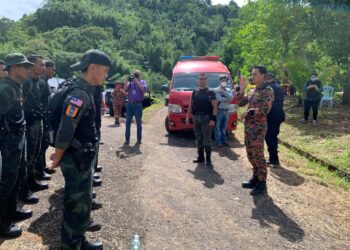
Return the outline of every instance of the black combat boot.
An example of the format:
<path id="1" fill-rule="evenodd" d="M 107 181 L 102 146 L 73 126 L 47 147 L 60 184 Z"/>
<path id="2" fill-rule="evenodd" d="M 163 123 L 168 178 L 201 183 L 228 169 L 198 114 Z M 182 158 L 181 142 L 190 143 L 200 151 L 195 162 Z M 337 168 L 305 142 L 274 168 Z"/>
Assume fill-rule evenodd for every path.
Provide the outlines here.
<path id="1" fill-rule="evenodd" d="M 97 241 L 95 242 L 90 242 L 86 240 L 85 239 L 81 246 L 81 250 L 103 250 L 103 245 L 102 243 Z"/>
<path id="2" fill-rule="evenodd" d="M 0 227 L 0 235 L 1 237 L 10 238 L 16 238 L 22 235 L 22 230 L 17 226 L 13 224 L 8 225 L 10 226 L 4 227 Z"/>
<path id="3" fill-rule="evenodd" d="M 12 215 L 11 222 L 17 222 L 25 220 L 31 218 L 33 214 L 32 210 L 26 210 L 22 208 L 17 208 L 15 212 Z"/>
<path id="4" fill-rule="evenodd" d="M 250 193 L 253 197 L 254 196 L 259 195 L 265 193 L 267 189 L 266 186 L 266 181 L 258 181 L 255 187 Z"/>
<path id="5" fill-rule="evenodd" d="M 37 175 L 37 179 L 40 180 L 50 180 L 52 176 L 43 170 L 42 172 L 41 170 L 41 173 Z"/>
<path id="6" fill-rule="evenodd" d="M 206 155 L 206 166 L 212 166 L 211 155 L 211 149 L 210 147 L 206 147 L 205 149 Z"/>
<path id="7" fill-rule="evenodd" d="M 197 159 L 195 159 L 194 158 L 193 163 L 204 163 L 204 148 L 199 148 L 197 149 L 198 153 Z"/>
<path id="8" fill-rule="evenodd" d="M 95 172 L 101 172 L 102 170 L 102 166 L 100 165 L 96 165 L 95 168 Z"/>
<path id="9" fill-rule="evenodd" d="M 245 180 L 242 184 L 242 188 L 252 189 L 256 187 L 254 186 L 256 186 L 258 182 L 258 178 L 255 176 L 253 176 L 250 180 L 246 181 Z"/>
<path id="10" fill-rule="evenodd" d="M 4 209 L 1 211 L 0 212 L 0 236 L 2 237 L 11 238 L 15 238 L 19 237 L 22 233 L 22 231 L 20 228 L 13 224 L 11 224 L 11 219 L 13 212 L 9 211 L 12 210 L 9 206 L 6 206 L 6 204 L 2 204 Z"/>
<path id="11" fill-rule="evenodd" d="M 102 208 L 102 203 L 98 202 L 94 200 L 92 200 L 91 210 L 97 210 L 101 208 Z"/>
<path id="12" fill-rule="evenodd" d="M 29 192 L 28 193 L 24 195 L 20 195 L 18 198 L 20 201 L 26 204 L 35 204 L 39 202 L 39 200 L 38 196 L 35 195 Z"/>
<path id="13" fill-rule="evenodd" d="M 99 231 L 101 228 L 101 224 L 100 224 L 92 219 L 91 217 L 89 223 L 87 230 L 87 231 L 92 232 Z"/>

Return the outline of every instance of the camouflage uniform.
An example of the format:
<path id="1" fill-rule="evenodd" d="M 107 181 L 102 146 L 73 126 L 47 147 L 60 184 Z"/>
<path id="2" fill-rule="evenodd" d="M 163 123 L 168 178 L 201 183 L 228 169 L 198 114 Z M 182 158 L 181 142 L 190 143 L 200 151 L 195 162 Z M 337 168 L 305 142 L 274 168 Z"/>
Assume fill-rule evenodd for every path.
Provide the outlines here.
<path id="1" fill-rule="evenodd" d="M 12 218 L 16 209 L 16 202 L 19 184 L 20 175 L 24 173 L 20 169 L 25 140 L 24 133 L 25 121 L 22 106 L 23 97 L 20 84 L 17 83 L 8 77 L 5 77 L 0 83 L 0 119 L 1 123 L 0 128 L 0 147 L 2 159 L 2 169 L 0 181 L 0 231 L 2 231 L 9 227 Z"/>
<path id="2" fill-rule="evenodd" d="M 40 78 L 39 84 L 40 94 L 41 92 L 40 99 L 40 103 L 43 109 L 43 130 L 41 143 L 39 155 L 35 165 L 36 176 L 39 178 L 43 176 L 44 170 L 46 166 L 46 161 L 45 157 L 47 148 L 48 148 L 50 143 L 49 140 L 49 131 L 50 127 L 48 123 L 48 116 L 47 112 L 50 95 L 50 91 L 48 81 L 48 79 L 42 78 Z"/>
<path id="3" fill-rule="evenodd" d="M 244 122 L 245 126 L 245 144 L 248 158 L 253 167 L 253 176 L 258 178 L 259 181 L 266 181 L 267 175 L 267 166 L 264 154 L 264 142 L 267 129 L 267 115 L 271 109 L 272 103 L 274 99 L 274 94 L 272 89 L 266 82 L 264 85 L 258 88 L 258 87 L 252 91 L 251 95 L 246 96 L 238 95 L 238 105 L 242 107 L 248 103 L 248 109 L 252 108 L 257 109 L 253 115 L 249 115 L 246 117 Z"/>
<path id="4" fill-rule="evenodd" d="M 42 79 L 27 78 L 22 84 L 24 99 L 24 107 L 25 117 L 27 124 L 27 130 L 26 134 L 27 142 L 27 162 L 28 184 L 31 188 L 35 183 L 36 178 L 35 177 L 36 174 L 35 165 L 40 153 L 41 143 L 43 132 L 43 107 L 40 102 L 41 94 L 40 88 Z"/>
<path id="5" fill-rule="evenodd" d="M 61 240 L 61 249 L 80 249 L 85 239 L 85 233 L 88 227 L 90 218 L 92 193 L 92 163 L 94 156 L 93 149 L 97 140 L 97 134 L 95 122 L 96 111 L 93 96 L 94 87 L 89 85 L 84 79 L 79 79 L 76 84 L 80 86 L 73 89 L 68 95 L 63 105 L 63 111 L 60 126 L 57 133 L 55 147 L 60 149 L 64 149 L 65 151 L 61 161 L 61 168 L 65 181 L 65 187 L 63 217 Z M 83 150 L 89 148 L 89 150 Z"/>

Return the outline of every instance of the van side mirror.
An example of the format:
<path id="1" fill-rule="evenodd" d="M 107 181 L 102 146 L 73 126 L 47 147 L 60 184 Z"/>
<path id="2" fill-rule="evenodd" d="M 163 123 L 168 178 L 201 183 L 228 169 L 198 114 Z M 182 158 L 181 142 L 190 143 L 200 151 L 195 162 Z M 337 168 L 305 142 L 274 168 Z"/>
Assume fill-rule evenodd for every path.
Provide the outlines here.
<path id="1" fill-rule="evenodd" d="M 169 93 L 169 88 L 166 84 L 161 86 L 161 90 L 164 92 Z"/>

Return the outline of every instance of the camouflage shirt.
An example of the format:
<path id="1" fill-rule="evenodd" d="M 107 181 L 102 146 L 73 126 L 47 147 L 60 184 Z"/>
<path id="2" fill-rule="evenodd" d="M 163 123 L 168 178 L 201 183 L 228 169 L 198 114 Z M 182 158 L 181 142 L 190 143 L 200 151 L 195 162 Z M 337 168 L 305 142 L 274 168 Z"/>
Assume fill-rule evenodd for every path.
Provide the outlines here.
<path id="1" fill-rule="evenodd" d="M 253 116 L 248 115 L 245 120 L 245 125 L 253 127 L 256 125 L 261 126 L 267 126 L 267 114 L 270 112 L 274 98 L 274 93 L 272 88 L 266 83 L 261 86 L 251 90 L 248 95 L 238 95 L 238 105 L 242 107 L 248 104 L 248 109 L 256 109 Z"/>
<path id="2" fill-rule="evenodd" d="M 1 127 L 5 126 L 5 120 L 11 126 L 20 127 L 24 126 L 25 122 L 24 117 L 22 105 L 23 103 L 23 97 L 21 87 L 21 85 L 10 78 L 6 77 L 0 81 L 0 119 Z"/>

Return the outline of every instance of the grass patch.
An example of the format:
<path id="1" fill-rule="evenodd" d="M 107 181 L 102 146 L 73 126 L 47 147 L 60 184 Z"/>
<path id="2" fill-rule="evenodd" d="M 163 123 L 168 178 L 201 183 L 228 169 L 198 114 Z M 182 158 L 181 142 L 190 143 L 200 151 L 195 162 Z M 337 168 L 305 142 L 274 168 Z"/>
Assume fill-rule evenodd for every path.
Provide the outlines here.
<path id="1" fill-rule="evenodd" d="M 286 122 L 282 124 L 281 128 L 280 139 L 309 153 L 317 157 L 318 158 L 337 166 L 341 169 L 349 173 L 350 173 L 350 107 L 342 106 L 338 104 L 332 109 L 324 110 L 320 110 L 318 119 L 320 123 L 316 126 L 312 126 L 312 124 L 302 124 L 298 122 L 303 116 L 303 107 L 293 107 L 292 105 L 295 100 L 293 97 L 287 97 L 286 104 L 286 114 L 287 118 Z"/>
<path id="2" fill-rule="evenodd" d="M 148 107 L 143 110 L 143 116 L 142 118 L 143 122 L 147 123 L 152 117 L 154 114 L 154 112 L 164 107 L 164 101 L 160 100 L 162 99 L 152 98 L 154 100 L 154 104 Z M 165 117 L 164 118 L 165 120 Z"/>

